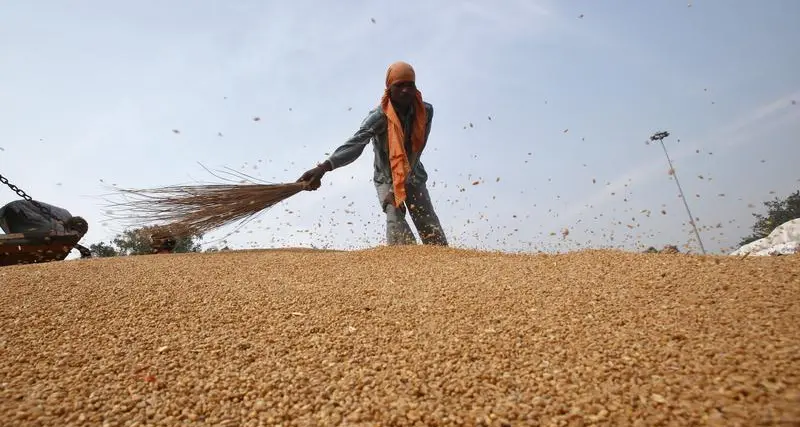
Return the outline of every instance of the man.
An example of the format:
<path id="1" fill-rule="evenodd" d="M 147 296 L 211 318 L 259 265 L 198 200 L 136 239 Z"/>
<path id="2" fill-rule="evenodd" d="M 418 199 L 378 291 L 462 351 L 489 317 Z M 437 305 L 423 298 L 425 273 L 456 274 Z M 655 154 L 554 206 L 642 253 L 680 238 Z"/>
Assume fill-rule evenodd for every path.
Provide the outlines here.
<path id="1" fill-rule="evenodd" d="M 153 254 L 168 254 L 173 252 L 177 245 L 177 241 L 169 227 L 164 227 L 158 226 L 151 229 L 148 237 L 151 243 L 151 249 Z"/>
<path id="2" fill-rule="evenodd" d="M 404 62 L 396 62 L 387 69 L 384 93 L 379 106 L 371 111 L 353 136 L 333 152 L 328 159 L 302 175 L 298 182 L 308 182 L 312 190 L 319 189 L 324 174 L 352 163 L 361 155 L 367 143 L 372 142 L 374 154 L 374 173 L 373 178 L 381 208 L 386 215 L 387 227 L 387 241 L 388 245 L 415 244 L 416 240 L 405 218 L 406 209 L 409 212 L 423 243 L 428 244 L 447 246 L 447 241 L 438 217 L 435 212 L 426 186 L 427 174 L 420 158 L 428 140 L 433 116 L 433 106 L 422 100 L 421 92 L 417 89 L 415 72 L 411 65 Z"/>
<path id="3" fill-rule="evenodd" d="M 88 231 L 88 223 L 81 216 L 72 216 L 70 212 L 61 208 L 41 202 L 36 202 L 48 209 L 60 222 L 48 216 L 37 207 L 33 202 L 25 200 L 15 200 L 0 208 L 0 228 L 6 234 L 33 232 L 54 232 L 58 233 L 77 232 L 81 239 Z M 90 257 L 91 253 L 87 248 L 76 244 L 75 248 L 79 250 L 82 257 Z"/>
<path id="4" fill-rule="evenodd" d="M 177 242 L 174 238 L 170 237 L 166 237 L 160 238 L 151 237 L 151 248 L 153 253 L 158 254 L 169 254 L 173 252 L 177 244 Z"/>

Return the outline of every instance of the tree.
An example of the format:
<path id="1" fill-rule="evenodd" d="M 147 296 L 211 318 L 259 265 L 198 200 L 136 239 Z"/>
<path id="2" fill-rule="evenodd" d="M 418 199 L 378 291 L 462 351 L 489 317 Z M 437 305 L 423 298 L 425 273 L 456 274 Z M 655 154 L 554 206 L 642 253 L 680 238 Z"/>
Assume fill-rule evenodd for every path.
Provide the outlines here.
<path id="1" fill-rule="evenodd" d="M 89 246 L 94 256 L 101 257 L 153 254 L 151 236 L 154 227 L 145 227 L 137 229 L 129 229 L 113 238 L 111 244 L 102 242 Z M 194 236 L 177 239 L 175 247 L 171 252 L 175 253 L 201 252 L 199 241 L 202 237 L 201 235 Z"/>
<path id="2" fill-rule="evenodd" d="M 90 245 L 89 249 L 93 257 L 111 257 L 118 256 L 118 250 L 113 246 L 104 242 L 100 242 L 95 244 Z"/>
<path id="3" fill-rule="evenodd" d="M 775 228 L 788 221 L 795 219 L 800 218 L 800 191 L 796 191 L 782 200 L 776 197 L 774 200 L 763 203 L 767 208 L 767 214 L 764 215 L 756 213 L 752 214 L 756 219 L 755 223 L 751 228 L 753 234 L 742 239 L 738 246 L 744 245 L 768 236 Z"/>
<path id="4" fill-rule="evenodd" d="M 151 243 L 149 237 L 139 229 L 129 229 L 118 235 L 113 240 L 113 244 L 117 247 L 120 255 L 140 255 L 152 253 Z"/>

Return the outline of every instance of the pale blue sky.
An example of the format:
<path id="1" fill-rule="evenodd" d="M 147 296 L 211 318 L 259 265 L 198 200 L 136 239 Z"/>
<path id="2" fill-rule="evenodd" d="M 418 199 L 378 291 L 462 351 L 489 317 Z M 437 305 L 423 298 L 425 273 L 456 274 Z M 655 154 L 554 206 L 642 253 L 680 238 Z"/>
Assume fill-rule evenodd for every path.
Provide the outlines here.
<path id="1" fill-rule="evenodd" d="M 111 238 L 122 225 L 104 221 L 104 184 L 141 188 L 212 179 L 197 163 L 217 169 L 229 166 L 272 182 L 293 181 L 349 137 L 381 97 L 386 66 L 399 59 L 414 64 L 423 97 L 436 108 L 428 149 L 421 159 L 430 173 L 429 189 L 453 246 L 503 250 L 567 250 L 587 247 L 692 245 L 686 214 L 660 147 L 644 143 L 653 132 L 666 129 L 673 135 L 666 141 L 708 251 L 733 247 L 749 230 L 753 213 L 764 201 L 800 189 L 800 106 L 791 102 L 800 99 L 799 1 L 696 0 L 606 1 L 507 0 L 431 2 L 321 1 L 16 1 L 0 2 L 0 172 L 38 199 L 61 206 L 91 221 L 84 245 Z M 356 163 L 327 175 L 321 190 L 296 195 L 227 239 L 234 248 L 325 245 L 336 248 L 361 248 L 384 243 L 384 221 L 371 180 L 372 150 L 370 146 Z M 16 198 L 10 190 L 0 188 L 0 203 Z"/>

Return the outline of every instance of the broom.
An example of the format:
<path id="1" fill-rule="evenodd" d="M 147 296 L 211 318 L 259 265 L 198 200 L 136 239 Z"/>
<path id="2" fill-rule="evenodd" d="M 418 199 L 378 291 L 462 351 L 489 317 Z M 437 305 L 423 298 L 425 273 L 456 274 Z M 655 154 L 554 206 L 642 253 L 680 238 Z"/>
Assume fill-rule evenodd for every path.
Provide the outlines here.
<path id="1" fill-rule="evenodd" d="M 161 187 L 149 189 L 116 189 L 121 194 L 127 196 L 128 201 L 111 205 L 116 213 L 123 210 L 125 219 L 134 223 L 161 223 L 158 225 L 146 227 L 151 230 L 153 240 L 171 237 L 176 238 L 188 237 L 202 234 L 229 224 L 247 220 L 302 191 L 311 189 L 309 182 L 282 183 L 276 184 L 255 183 L 244 180 L 237 184 L 182 185 Z"/>

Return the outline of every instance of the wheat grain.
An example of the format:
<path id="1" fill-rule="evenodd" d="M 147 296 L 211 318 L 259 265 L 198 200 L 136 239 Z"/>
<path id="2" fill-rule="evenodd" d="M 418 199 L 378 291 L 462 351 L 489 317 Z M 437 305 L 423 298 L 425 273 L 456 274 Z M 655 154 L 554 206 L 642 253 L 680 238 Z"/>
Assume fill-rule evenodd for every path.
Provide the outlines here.
<path id="1" fill-rule="evenodd" d="M 147 255 L 0 268 L 0 417 L 5 425 L 338 425 L 796 425 L 800 417 L 800 334 L 796 325 L 800 314 L 800 256 L 750 258 L 587 251 L 557 255 L 513 255 L 417 246 L 349 252 L 285 251 L 237 251 L 208 254 Z"/>

